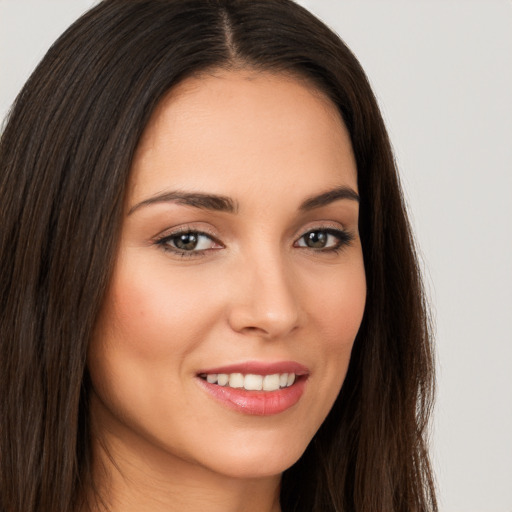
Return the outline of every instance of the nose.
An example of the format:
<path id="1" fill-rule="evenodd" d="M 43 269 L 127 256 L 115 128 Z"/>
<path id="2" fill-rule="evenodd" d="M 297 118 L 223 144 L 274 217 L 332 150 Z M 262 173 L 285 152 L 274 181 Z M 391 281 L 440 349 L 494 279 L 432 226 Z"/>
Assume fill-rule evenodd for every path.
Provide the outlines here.
<path id="1" fill-rule="evenodd" d="M 299 298 L 293 286 L 294 279 L 290 270 L 282 259 L 276 256 L 266 256 L 259 258 L 254 253 L 252 258 L 241 264 L 239 271 L 232 276 L 234 289 L 232 294 L 229 315 L 229 322 L 232 329 L 240 333 L 257 336 L 267 339 L 276 339 L 285 337 L 299 327 L 300 315 Z"/>

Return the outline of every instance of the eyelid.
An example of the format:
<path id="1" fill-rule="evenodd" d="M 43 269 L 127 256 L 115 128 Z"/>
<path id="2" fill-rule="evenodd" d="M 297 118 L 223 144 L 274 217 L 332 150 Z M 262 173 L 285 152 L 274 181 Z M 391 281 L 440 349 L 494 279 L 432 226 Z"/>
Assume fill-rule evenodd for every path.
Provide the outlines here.
<path id="1" fill-rule="evenodd" d="M 199 226 L 192 224 L 186 223 L 188 224 L 181 224 L 177 226 L 163 230 L 151 238 L 153 242 L 174 236 L 182 234 L 191 233 L 195 233 L 207 236 L 214 240 L 217 244 L 218 243 L 222 245 L 218 237 L 217 233 L 207 227 Z"/>
<path id="2" fill-rule="evenodd" d="M 225 248 L 225 244 L 220 241 L 217 235 L 212 233 L 210 229 L 188 224 L 184 224 L 163 231 L 159 234 L 152 238 L 152 243 L 158 246 L 162 249 L 175 255 L 195 257 L 203 256 L 210 251 Z M 352 232 L 344 228 L 340 223 L 327 221 L 316 224 L 312 224 L 301 230 L 299 235 L 295 237 L 293 244 L 295 248 L 305 249 L 317 252 L 335 252 L 350 244 L 354 240 L 355 236 Z M 203 249 L 197 249 L 184 250 L 174 246 L 169 243 L 172 238 L 187 234 L 193 234 L 206 237 L 212 241 L 218 247 L 211 247 Z M 321 248 L 315 248 L 304 245 L 299 245 L 299 242 L 308 234 L 315 231 L 324 232 L 338 239 L 337 244 Z"/>
<path id="3" fill-rule="evenodd" d="M 306 227 L 302 227 L 296 236 L 297 240 L 312 231 L 329 231 L 344 232 L 348 233 L 349 231 L 344 225 L 338 222 L 332 221 L 320 221 L 309 223 Z"/>
<path id="4" fill-rule="evenodd" d="M 321 253 L 337 252 L 349 245 L 354 241 L 355 235 L 350 231 L 338 224 L 334 227 L 331 225 L 322 224 L 320 225 L 312 226 L 307 229 L 302 231 L 302 234 L 295 239 L 294 246 L 299 248 Z M 314 248 L 303 245 L 298 245 L 300 240 L 302 240 L 305 236 L 312 232 L 324 232 L 338 239 L 338 243 L 333 246 L 329 246 L 324 248 Z"/>
<path id="5" fill-rule="evenodd" d="M 226 247 L 218 238 L 217 236 L 210 232 L 210 230 L 190 225 L 181 225 L 179 226 L 165 230 L 159 234 L 152 238 L 152 243 L 165 251 L 178 256 L 195 257 L 203 256 L 208 251 L 215 250 Z M 206 249 L 192 250 L 182 250 L 167 243 L 170 240 L 181 235 L 185 235 L 187 234 L 195 234 L 199 236 L 203 236 L 209 238 L 215 245 L 220 246 Z"/>

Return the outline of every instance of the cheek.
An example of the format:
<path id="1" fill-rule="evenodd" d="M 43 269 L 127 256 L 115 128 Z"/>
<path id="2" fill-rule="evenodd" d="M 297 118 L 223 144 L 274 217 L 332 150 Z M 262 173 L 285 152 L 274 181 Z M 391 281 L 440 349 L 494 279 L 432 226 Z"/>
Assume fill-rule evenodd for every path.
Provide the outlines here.
<path id="1" fill-rule="evenodd" d="M 175 359 L 193 348 L 201 339 L 201 333 L 208 329 L 208 311 L 199 299 L 202 284 L 192 274 L 175 273 L 171 279 L 164 266 L 150 265 L 145 261 L 138 263 L 137 258 L 131 255 L 131 265 L 121 263 L 113 277 L 111 285 L 100 320 L 101 337 L 119 345 L 120 350 L 133 352 L 134 357 L 159 360 L 167 358 L 172 354 Z"/>
<path id="2" fill-rule="evenodd" d="M 335 284 L 332 290 L 332 301 L 333 306 L 325 320 L 324 327 L 326 331 L 326 339 L 332 340 L 332 350 L 338 354 L 340 363 L 342 367 L 339 373 L 341 377 L 340 387 L 344 380 L 354 342 L 362 321 L 366 302 L 366 281 L 364 267 L 361 261 L 361 265 L 355 268 L 346 278 Z"/>
<path id="3" fill-rule="evenodd" d="M 306 307 L 309 312 L 309 334 L 314 343 L 306 342 L 303 347 L 309 358 L 319 361 L 312 376 L 316 390 L 316 396 L 323 396 L 323 401 L 315 398 L 309 413 L 317 419 L 316 428 L 323 422 L 339 393 L 346 375 L 354 342 L 362 320 L 366 301 L 366 281 L 362 255 L 343 266 L 327 269 L 313 276 L 317 286 L 313 288 L 313 281 L 303 284 L 310 291 Z"/>
<path id="4" fill-rule="evenodd" d="M 170 427 L 175 419 L 172 413 L 175 409 L 186 410 L 187 396 L 180 387 L 189 369 L 187 356 L 196 348 L 210 328 L 209 320 L 213 315 L 206 315 L 213 307 L 207 308 L 198 299 L 198 285 L 190 275 L 186 281 L 179 273 L 171 280 L 164 266 L 151 265 L 138 259 L 134 250 L 127 259 L 119 258 L 89 349 L 88 366 L 94 392 L 105 408 L 95 409 L 96 415 L 104 421 L 109 421 L 100 411 L 110 411 L 113 417 L 149 437 Z"/>
<path id="5" fill-rule="evenodd" d="M 351 347 L 361 324 L 366 301 L 366 279 L 362 257 L 350 265 L 329 273 L 322 280 L 324 286 L 318 287 L 310 302 L 310 310 L 314 312 L 316 328 L 320 330 L 322 339 L 335 349 L 347 351 L 347 345 Z M 313 289 L 311 283 L 308 288 Z"/>

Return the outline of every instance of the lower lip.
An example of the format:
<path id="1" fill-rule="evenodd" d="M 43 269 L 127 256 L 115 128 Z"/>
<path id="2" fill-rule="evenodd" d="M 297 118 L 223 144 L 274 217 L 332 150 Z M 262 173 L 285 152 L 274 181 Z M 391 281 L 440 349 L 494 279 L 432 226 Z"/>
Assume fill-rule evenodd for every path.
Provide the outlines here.
<path id="1" fill-rule="evenodd" d="M 304 393 L 306 377 L 302 376 L 296 380 L 292 386 L 274 391 L 249 391 L 239 388 L 232 388 L 210 383 L 198 377 L 201 385 L 209 394 L 229 408 L 250 415 L 267 416 L 281 413 L 293 407 L 300 399 Z"/>

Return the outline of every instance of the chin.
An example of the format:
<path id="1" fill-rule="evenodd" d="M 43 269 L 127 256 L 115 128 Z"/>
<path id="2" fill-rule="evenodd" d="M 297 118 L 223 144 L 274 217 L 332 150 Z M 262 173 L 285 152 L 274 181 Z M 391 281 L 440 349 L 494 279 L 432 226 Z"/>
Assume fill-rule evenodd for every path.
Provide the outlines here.
<path id="1" fill-rule="evenodd" d="M 208 467 L 216 473 L 235 478 L 254 479 L 270 477 L 279 475 L 292 466 L 303 454 L 308 444 L 303 440 L 293 440 L 293 436 L 287 436 L 287 440 L 279 443 L 265 443 L 260 439 L 252 443 L 248 442 L 244 443 L 234 442 L 229 446 L 225 446 L 220 453 L 218 449 L 202 457 L 202 461 L 196 461 L 205 466 Z"/>
<path id="2" fill-rule="evenodd" d="M 283 455 L 270 455 L 260 456 L 256 455 L 248 457 L 235 457 L 224 460 L 221 464 L 216 465 L 212 468 L 216 473 L 224 475 L 229 478 L 246 479 L 255 479 L 268 478 L 280 475 L 294 464 L 302 455 L 303 451 L 290 450 L 290 453 Z"/>

